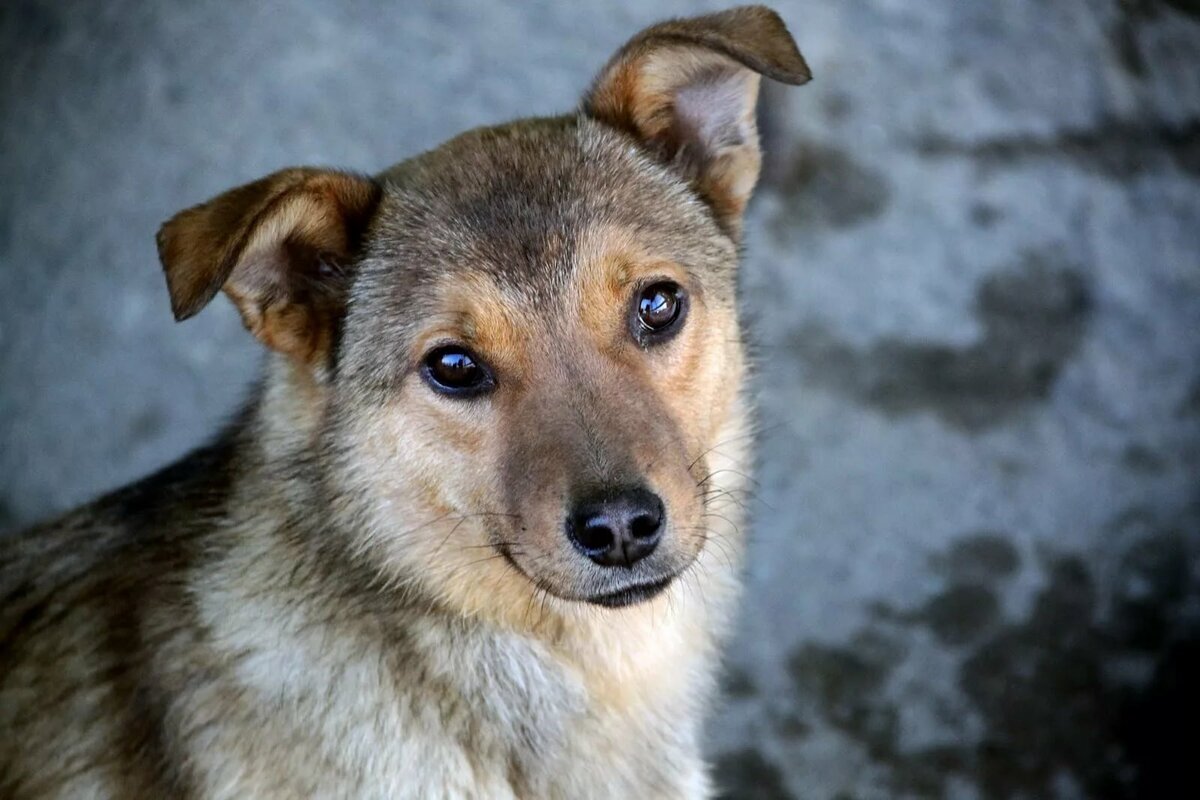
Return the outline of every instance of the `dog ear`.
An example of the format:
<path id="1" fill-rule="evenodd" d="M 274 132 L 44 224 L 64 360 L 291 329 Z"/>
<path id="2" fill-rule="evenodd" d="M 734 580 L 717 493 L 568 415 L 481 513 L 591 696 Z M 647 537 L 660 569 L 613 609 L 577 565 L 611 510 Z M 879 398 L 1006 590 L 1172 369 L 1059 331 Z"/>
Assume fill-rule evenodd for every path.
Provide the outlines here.
<path id="1" fill-rule="evenodd" d="M 182 321 L 199 312 L 222 289 L 234 302 L 247 329 L 268 346 L 311 364 L 328 354 L 338 317 L 344 309 L 347 269 L 358 248 L 359 239 L 378 202 L 381 189 L 367 177 L 326 170 L 297 168 L 283 170 L 179 213 L 162 226 L 156 238 L 175 318 Z"/>
<path id="2" fill-rule="evenodd" d="M 748 6 L 699 17 L 664 22 L 639 33 L 611 58 L 583 100 L 584 113 L 633 134 L 661 160 L 680 170 L 709 203 L 722 226 L 736 237 L 740 229 L 741 217 L 758 176 L 761 161 L 755 117 L 759 75 L 797 86 L 811 80 L 811 73 L 780 16 L 765 6 Z"/>

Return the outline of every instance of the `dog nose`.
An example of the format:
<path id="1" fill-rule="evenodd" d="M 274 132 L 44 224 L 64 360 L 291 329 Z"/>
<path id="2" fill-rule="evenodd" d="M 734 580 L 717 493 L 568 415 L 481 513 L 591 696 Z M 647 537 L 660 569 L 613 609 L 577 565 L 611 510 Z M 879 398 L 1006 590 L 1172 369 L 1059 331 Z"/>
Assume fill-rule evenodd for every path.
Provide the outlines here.
<path id="1" fill-rule="evenodd" d="M 601 493 L 577 502 L 567 524 L 568 535 L 575 547 L 594 562 L 603 566 L 630 566 L 651 554 L 659 543 L 665 519 L 665 511 L 661 498 L 646 489 L 638 487 L 630 487 Z"/>

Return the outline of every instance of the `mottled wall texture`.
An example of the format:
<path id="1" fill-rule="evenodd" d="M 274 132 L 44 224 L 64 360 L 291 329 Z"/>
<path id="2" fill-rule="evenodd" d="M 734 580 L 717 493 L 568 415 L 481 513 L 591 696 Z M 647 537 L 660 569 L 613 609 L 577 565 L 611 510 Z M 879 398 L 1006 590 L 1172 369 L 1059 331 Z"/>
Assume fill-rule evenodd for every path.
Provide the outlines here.
<path id="1" fill-rule="evenodd" d="M 1200 5 L 1194 0 L 779 0 L 817 78 L 808 88 L 765 95 L 767 173 L 749 219 L 743 305 L 756 342 L 762 436 L 747 592 L 727 679 L 727 699 L 711 724 L 711 748 L 728 795 L 749 798 L 1198 798 L 1200 638 Z M 257 369 L 258 349 L 223 302 L 182 326 L 173 324 L 152 241 L 158 223 L 179 208 L 284 165 L 317 163 L 374 171 L 470 126 L 568 109 L 611 50 L 649 21 L 719 6 L 682 2 L 259 2 L 4 0 L 0 19 L 0 528 L 21 526 L 148 472 L 198 444 L 236 406 Z"/>

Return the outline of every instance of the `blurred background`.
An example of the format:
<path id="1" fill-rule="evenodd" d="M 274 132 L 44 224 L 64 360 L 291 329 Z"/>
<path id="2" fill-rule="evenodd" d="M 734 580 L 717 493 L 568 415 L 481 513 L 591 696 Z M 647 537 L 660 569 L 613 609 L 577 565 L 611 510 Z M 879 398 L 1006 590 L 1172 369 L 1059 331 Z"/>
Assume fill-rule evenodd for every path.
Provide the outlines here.
<path id="1" fill-rule="evenodd" d="M 777 4 L 817 75 L 806 88 L 767 91 L 762 110 L 768 165 L 748 223 L 742 306 L 758 347 L 761 444 L 747 592 L 726 678 L 726 700 L 709 725 L 718 780 L 731 798 L 1200 798 L 1200 413 L 1200 4 L 1193 0 L 781 0 Z M 173 324 L 152 237 L 174 211 L 288 164 L 323 164 L 373 172 L 471 126 L 569 110 L 606 57 L 634 32 L 657 19 L 723 7 L 711 2 L 263 2 L 3 0 L 0 20 L 0 530 L 15 529 L 152 471 L 204 440 L 237 405 L 258 367 L 258 348 L 223 301 L 183 326 Z"/>

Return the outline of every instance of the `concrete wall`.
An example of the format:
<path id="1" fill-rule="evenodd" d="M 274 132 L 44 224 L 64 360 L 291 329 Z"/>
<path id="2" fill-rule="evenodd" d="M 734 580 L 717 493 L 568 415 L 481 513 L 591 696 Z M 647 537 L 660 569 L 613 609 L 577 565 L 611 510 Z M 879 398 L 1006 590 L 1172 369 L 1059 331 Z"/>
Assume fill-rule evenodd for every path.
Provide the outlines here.
<path id="1" fill-rule="evenodd" d="M 778 3 L 818 76 L 808 88 L 766 95 L 768 170 L 749 222 L 743 305 L 757 342 L 763 437 L 748 589 L 723 708 L 710 726 L 719 775 L 732 796 L 752 798 L 1097 798 L 1186 796 L 1155 781 L 1191 780 L 1197 739 L 1165 727 L 1200 712 L 1194 677 L 1200 667 L 1200 8 L 1194 0 L 782 0 Z M 152 241 L 157 224 L 178 209 L 286 164 L 318 163 L 374 171 L 470 126 L 568 109 L 612 49 L 649 21 L 702 9 L 686 2 L 254 3 L 6 0 L 0 11 L 0 527 L 14 528 L 162 466 L 202 440 L 235 406 L 256 369 L 258 349 L 223 302 L 181 327 L 172 323 Z"/>

